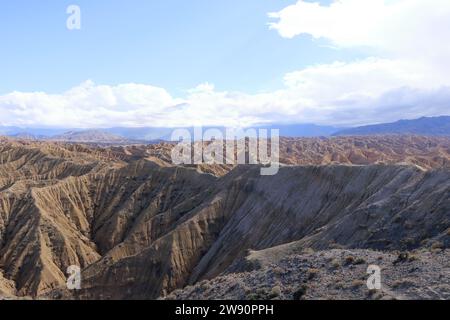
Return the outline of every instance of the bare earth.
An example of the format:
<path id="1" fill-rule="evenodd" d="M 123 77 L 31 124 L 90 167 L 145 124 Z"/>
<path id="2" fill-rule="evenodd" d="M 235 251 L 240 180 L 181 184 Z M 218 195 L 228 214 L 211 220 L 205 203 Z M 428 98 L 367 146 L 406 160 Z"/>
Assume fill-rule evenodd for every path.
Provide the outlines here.
<path id="1" fill-rule="evenodd" d="M 260 176 L 259 166 L 202 165 L 198 166 L 172 166 L 170 159 L 171 144 L 101 147 L 85 145 L 0 139 L 0 297 L 27 297 L 49 299 L 104 299 L 207 298 L 289 299 L 294 297 L 310 299 L 327 298 L 359 299 L 380 298 L 399 298 L 448 299 L 448 249 L 450 241 L 450 139 L 413 136 L 381 136 L 377 137 L 343 137 L 328 139 L 281 139 L 281 169 L 276 176 Z M 368 293 L 363 280 L 368 263 L 378 262 L 383 269 L 384 287 L 381 296 Z M 74 292 L 65 290 L 66 270 L 71 264 L 82 268 L 82 290 Z M 409 260 L 393 264 L 401 252 L 408 252 Z M 349 255 L 363 259 L 356 264 L 344 262 Z"/>

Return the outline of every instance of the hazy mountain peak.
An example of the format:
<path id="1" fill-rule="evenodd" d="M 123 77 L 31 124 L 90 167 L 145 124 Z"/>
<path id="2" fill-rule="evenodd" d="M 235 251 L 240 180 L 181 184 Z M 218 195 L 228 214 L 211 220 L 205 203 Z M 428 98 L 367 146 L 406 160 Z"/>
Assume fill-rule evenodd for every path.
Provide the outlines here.
<path id="1" fill-rule="evenodd" d="M 423 117 L 418 119 L 408 120 L 400 120 L 395 122 L 363 126 L 342 130 L 335 133 L 334 135 L 363 135 L 386 134 L 412 134 L 421 135 L 440 136 L 438 135 L 446 136 L 450 136 L 450 116 L 441 116 L 439 117 Z"/>

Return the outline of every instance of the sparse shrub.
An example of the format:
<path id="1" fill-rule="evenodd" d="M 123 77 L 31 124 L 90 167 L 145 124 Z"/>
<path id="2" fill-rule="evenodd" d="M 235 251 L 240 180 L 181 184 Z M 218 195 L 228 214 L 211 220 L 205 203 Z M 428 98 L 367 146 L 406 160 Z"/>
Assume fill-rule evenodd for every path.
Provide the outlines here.
<path id="1" fill-rule="evenodd" d="M 411 262 L 420 260 L 418 256 L 413 254 L 411 254 L 410 256 L 409 254 L 408 261 Z"/>
<path id="2" fill-rule="evenodd" d="M 208 281 L 205 280 L 200 283 L 200 288 L 204 291 L 208 290 L 210 287 L 210 285 Z"/>
<path id="3" fill-rule="evenodd" d="M 320 271 L 318 269 L 310 268 L 312 269 L 308 269 L 307 274 L 308 280 L 312 280 L 313 279 L 317 276 Z"/>
<path id="4" fill-rule="evenodd" d="M 306 254 L 313 254 L 315 253 L 314 249 L 313 249 L 309 247 L 304 249 L 303 248 L 303 253 Z"/>
<path id="5" fill-rule="evenodd" d="M 271 293 L 270 293 L 264 288 L 258 288 L 256 291 L 256 292 L 248 294 L 247 297 L 248 300 L 264 300 L 271 299 Z"/>
<path id="6" fill-rule="evenodd" d="M 262 266 L 259 260 L 251 259 L 249 259 L 248 257 L 244 259 L 241 266 L 242 270 L 248 272 L 256 270 L 260 270 L 262 267 Z"/>
<path id="7" fill-rule="evenodd" d="M 283 274 L 285 271 L 284 269 L 278 266 L 276 268 L 275 266 L 272 270 L 274 274 L 275 275 L 279 276 Z"/>
<path id="8" fill-rule="evenodd" d="M 344 288 L 344 286 L 342 282 L 340 281 L 339 281 L 334 284 L 334 288 L 339 290 Z"/>
<path id="9" fill-rule="evenodd" d="M 331 264 L 332 268 L 336 269 L 340 267 L 341 265 L 340 261 L 337 259 L 333 259 L 331 262 Z"/>
<path id="10" fill-rule="evenodd" d="M 347 256 L 344 261 L 345 261 L 345 265 L 358 265 L 366 263 L 365 259 L 363 258 L 356 258 L 353 256 Z"/>
<path id="11" fill-rule="evenodd" d="M 307 285 L 303 284 L 293 293 L 293 299 L 296 300 L 301 300 L 303 298 L 307 291 Z"/>
<path id="12" fill-rule="evenodd" d="M 365 285 L 366 284 L 365 281 L 358 279 L 354 280 L 353 280 L 351 284 L 351 287 L 355 289 L 355 288 L 359 288 Z"/>
<path id="13" fill-rule="evenodd" d="M 258 295 L 262 295 L 266 293 L 266 290 L 263 288 L 258 288 L 256 291 L 256 292 Z"/>
<path id="14" fill-rule="evenodd" d="M 281 294 L 281 290 L 280 286 L 276 285 L 278 286 L 274 286 L 271 291 L 270 298 L 272 298 L 279 297 Z"/>
<path id="15" fill-rule="evenodd" d="M 438 241 L 436 241 L 431 245 L 431 249 L 435 250 L 440 249 L 444 248 L 443 247 L 443 243 Z"/>
<path id="16" fill-rule="evenodd" d="M 409 255 L 409 253 L 407 252 L 401 252 L 398 256 L 396 260 L 392 263 L 396 264 L 401 263 L 408 261 Z"/>
<path id="17" fill-rule="evenodd" d="M 243 285 L 242 288 L 244 292 L 246 295 L 250 294 L 252 290 L 247 286 L 245 285 Z"/>
<path id="18" fill-rule="evenodd" d="M 349 265 L 354 263 L 355 259 L 353 256 L 347 256 L 344 261 L 345 261 L 345 265 Z"/>

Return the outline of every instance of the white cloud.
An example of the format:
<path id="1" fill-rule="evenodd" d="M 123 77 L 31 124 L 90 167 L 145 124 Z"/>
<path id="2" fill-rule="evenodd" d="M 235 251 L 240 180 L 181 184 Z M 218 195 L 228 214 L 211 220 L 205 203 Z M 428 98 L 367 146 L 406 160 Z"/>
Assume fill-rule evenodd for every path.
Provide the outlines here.
<path id="1" fill-rule="evenodd" d="M 97 85 L 89 80 L 61 94 L 15 92 L 0 96 L 1 123 L 6 125 L 83 127 L 140 126 L 189 126 L 194 125 L 247 126 L 264 122 L 278 122 L 358 125 L 424 116 L 450 114 L 450 32 L 450 0 L 340 0 L 327 6 L 301 1 L 270 16 L 279 20 L 270 25 L 284 37 L 290 38 L 303 34 L 326 39 L 337 48 L 370 47 L 374 55 L 357 61 L 313 65 L 285 75 L 285 86 L 279 90 L 257 94 L 216 90 L 214 85 L 206 82 L 186 91 L 186 95 L 181 98 L 173 97 L 165 89 L 144 84 Z"/>
<path id="2" fill-rule="evenodd" d="M 338 63 L 313 67 L 286 75 L 286 87 L 278 91 L 256 94 L 237 92 L 215 91 L 212 85 L 206 86 L 201 85 L 189 91 L 186 97 L 182 99 L 172 97 L 165 89 L 145 85 L 127 84 L 116 86 L 96 85 L 89 81 L 61 94 L 31 93 L 14 92 L 0 97 L 0 110 L 3 125 L 75 127 L 150 126 L 173 127 L 199 125 L 230 126 L 249 126 L 259 123 L 308 123 L 350 125 L 356 125 L 393 120 L 403 118 L 448 114 L 450 102 L 450 87 L 437 89 L 413 89 L 409 86 L 401 86 L 403 79 L 395 71 L 389 82 L 378 81 L 390 68 L 390 61 L 368 59 L 358 63 L 346 64 Z M 379 66 L 371 72 L 365 72 L 365 78 L 361 74 L 361 69 L 367 70 L 374 66 Z"/>
<path id="3" fill-rule="evenodd" d="M 340 48 L 367 48 L 373 52 L 374 56 L 384 58 L 403 65 L 397 68 L 404 69 L 404 64 L 409 64 L 408 69 L 413 69 L 413 75 L 433 80 L 434 84 L 449 84 L 450 63 L 448 59 L 450 52 L 450 0 L 338 0 L 325 7 L 317 3 L 300 0 L 296 4 L 289 6 L 278 12 L 270 13 L 269 17 L 278 20 L 270 24 L 270 28 L 278 31 L 282 37 L 291 38 L 304 34 L 317 38 L 328 40 L 333 47 Z"/>
<path id="4" fill-rule="evenodd" d="M 48 94 L 41 92 L 26 93 L 22 92 L 13 92 L 0 97 L 0 109 L 3 124 L 27 126 L 37 125 L 50 126 L 82 127 L 105 126 L 117 124 L 126 124 L 130 125 L 147 120 L 141 117 L 150 114 L 157 114 L 163 111 L 166 106 L 179 103 L 179 99 L 173 99 L 166 90 L 151 86 L 139 84 L 123 84 L 116 86 L 96 85 L 91 81 L 87 81 L 61 94 Z"/>
<path id="5" fill-rule="evenodd" d="M 391 53 L 412 54 L 431 54 L 436 51 L 441 52 L 449 52 L 448 33 L 450 26 L 450 1 L 444 0 L 338 0 L 326 7 L 314 2 L 308 2 L 300 0 L 296 4 L 289 6 L 278 12 L 269 14 L 269 16 L 279 20 L 270 24 L 271 28 L 277 30 L 282 37 L 290 38 L 303 34 L 308 34 L 315 38 L 322 38 L 330 40 L 336 47 L 350 47 L 365 46 L 375 48 Z"/>
<path id="6" fill-rule="evenodd" d="M 341 110 L 339 119 L 344 120 L 345 115 L 350 116 L 349 110 L 354 110 L 355 117 L 354 121 L 349 119 L 343 122 L 358 124 L 362 122 L 371 122 L 426 115 L 450 114 L 450 103 L 440 101 L 449 97 L 446 93 L 450 84 L 450 9 L 450 0 L 337 0 L 326 6 L 312 2 L 300 1 L 268 16 L 278 20 L 270 24 L 270 28 L 277 30 L 282 37 L 291 38 L 304 34 L 317 39 L 326 39 L 334 48 L 369 49 L 373 56 L 363 60 L 344 63 L 339 62 L 311 67 L 286 75 L 287 84 L 295 86 L 306 95 L 312 94 L 318 106 L 325 104 L 335 111 Z M 403 97 L 403 101 L 392 102 L 393 97 Z M 391 97 L 387 108 L 385 97 Z"/>

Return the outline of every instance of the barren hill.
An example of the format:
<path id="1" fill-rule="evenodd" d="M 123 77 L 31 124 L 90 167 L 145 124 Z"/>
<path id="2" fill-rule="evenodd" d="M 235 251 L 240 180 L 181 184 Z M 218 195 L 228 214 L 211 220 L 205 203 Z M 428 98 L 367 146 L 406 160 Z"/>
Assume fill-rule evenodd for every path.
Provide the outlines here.
<path id="1" fill-rule="evenodd" d="M 390 251 L 449 246 L 450 210 L 450 140 L 445 138 L 391 137 L 312 139 L 281 139 L 281 162 L 286 163 L 275 176 L 260 176 L 258 166 L 172 166 L 169 156 L 172 144 L 146 145 L 103 148 L 48 142 L 22 142 L 3 139 L 0 145 L 0 290 L 20 296 L 60 298 L 157 298 L 179 288 L 229 272 L 247 255 L 247 250 L 274 250 L 282 254 L 292 254 L 308 246 L 317 250 L 328 250 L 337 246 L 346 248 Z M 82 290 L 75 293 L 64 290 L 66 278 L 65 271 L 70 264 L 82 267 Z"/>
<path id="2" fill-rule="evenodd" d="M 450 167 L 450 138 L 429 137 L 401 135 L 393 136 L 387 135 L 383 136 L 315 138 L 280 138 L 280 162 L 286 165 L 324 165 L 335 164 L 358 165 L 381 164 L 403 164 L 419 166 L 425 169 Z M 132 154 L 142 153 L 143 147 L 148 156 L 162 160 L 167 166 L 171 164 L 170 156 L 174 143 L 162 143 L 141 147 L 126 147 L 122 149 L 117 148 L 116 151 Z"/>

